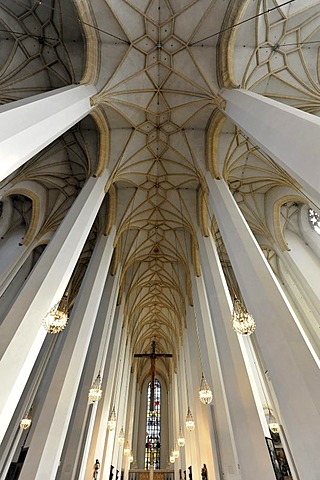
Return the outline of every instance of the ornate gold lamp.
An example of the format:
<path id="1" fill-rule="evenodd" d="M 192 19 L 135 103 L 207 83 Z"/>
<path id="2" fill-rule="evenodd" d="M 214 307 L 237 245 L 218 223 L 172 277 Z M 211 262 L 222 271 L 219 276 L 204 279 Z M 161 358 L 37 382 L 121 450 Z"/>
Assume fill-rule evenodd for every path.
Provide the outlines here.
<path id="1" fill-rule="evenodd" d="M 46 331 L 51 334 L 55 334 L 59 333 L 65 329 L 67 325 L 69 317 L 67 295 L 64 295 L 60 301 L 47 313 L 43 320 L 43 325 Z"/>
<path id="2" fill-rule="evenodd" d="M 189 406 L 188 405 L 188 409 L 186 417 L 186 427 L 188 431 L 193 431 L 195 428 L 195 423 Z"/>
<path id="3" fill-rule="evenodd" d="M 202 372 L 201 384 L 200 382 L 199 398 L 202 403 L 206 405 L 210 404 L 212 401 L 213 397 L 212 392 L 205 378 L 203 373 Z"/>
<path id="4" fill-rule="evenodd" d="M 251 335 L 254 331 L 256 326 L 253 318 L 251 314 L 249 314 L 246 308 L 242 302 L 237 298 L 235 298 L 233 304 L 232 321 L 233 329 L 238 333 L 242 335 Z"/>
<path id="5" fill-rule="evenodd" d="M 24 415 L 20 422 L 20 428 L 23 430 L 27 430 L 31 426 L 32 420 L 32 406 L 31 406 L 27 413 Z"/>
<path id="6" fill-rule="evenodd" d="M 119 433 L 118 437 L 118 441 L 119 445 L 123 445 L 125 441 L 125 435 L 123 427 L 122 427 Z"/>
<path id="7" fill-rule="evenodd" d="M 184 447 L 185 445 L 185 439 L 182 432 L 182 430 L 180 427 L 179 435 L 177 439 L 177 444 L 178 442 L 179 447 Z"/>
<path id="8" fill-rule="evenodd" d="M 116 416 L 115 407 L 114 405 L 111 411 L 107 425 L 109 431 L 111 431 L 115 429 L 116 425 L 117 418 Z"/>
<path id="9" fill-rule="evenodd" d="M 97 402 L 101 399 L 102 395 L 101 383 L 101 379 L 100 370 L 89 391 L 88 397 L 89 403 L 90 405 L 91 403 L 93 404 Z"/>

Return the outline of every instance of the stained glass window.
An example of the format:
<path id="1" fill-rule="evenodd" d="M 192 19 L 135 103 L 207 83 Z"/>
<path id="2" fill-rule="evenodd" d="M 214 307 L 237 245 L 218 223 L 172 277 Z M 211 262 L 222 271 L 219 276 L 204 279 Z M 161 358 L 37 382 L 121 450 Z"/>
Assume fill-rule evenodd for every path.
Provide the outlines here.
<path id="1" fill-rule="evenodd" d="M 154 405 L 152 406 L 150 405 L 151 399 L 151 382 L 149 382 L 147 392 L 147 410 L 146 433 L 145 456 L 145 469 L 150 469 L 151 462 L 153 457 L 153 465 L 154 469 L 160 469 L 160 420 L 161 408 L 160 404 L 161 400 L 161 389 L 160 382 L 155 378 L 154 391 Z"/>
<path id="2" fill-rule="evenodd" d="M 319 234 L 320 234 L 320 216 L 317 212 L 312 209 L 309 209 L 308 211 L 309 221 L 313 229 Z"/>

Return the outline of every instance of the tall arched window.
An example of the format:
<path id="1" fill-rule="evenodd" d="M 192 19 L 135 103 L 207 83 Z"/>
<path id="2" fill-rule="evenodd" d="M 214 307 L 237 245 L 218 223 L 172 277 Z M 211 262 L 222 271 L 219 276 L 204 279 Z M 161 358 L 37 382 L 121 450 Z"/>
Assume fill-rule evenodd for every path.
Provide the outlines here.
<path id="1" fill-rule="evenodd" d="M 318 213 L 312 209 L 310 208 L 308 211 L 309 221 L 313 229 L 319 234 L 320 234 L 320 217 Z"/>
<path id="2" fill-rule="evenodd" d="M 149 382 L 147 392 L 147 409 L 146 432 L 145 459 L 145 468 L 150 469 L 152 458 L 153 456 L 153 465 L 154 469 L 160 469 L 160 437 L 161 393 L 161 389 L 160 382 L 155 378 L 154 389 L 154 405 L 151 405 L 151 382 Z"/>

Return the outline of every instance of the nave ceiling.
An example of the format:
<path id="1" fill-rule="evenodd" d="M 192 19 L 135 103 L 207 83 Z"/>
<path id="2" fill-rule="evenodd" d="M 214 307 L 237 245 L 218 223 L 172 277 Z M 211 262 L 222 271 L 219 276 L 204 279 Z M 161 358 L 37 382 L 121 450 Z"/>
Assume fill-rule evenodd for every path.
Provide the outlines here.
<path id="1" fill-rule="evenodd" d="M 0 8 L 4 15 L 6 28 L 25 32 L 25 37 L 12 35 L 6 45 L 8 62 L 2 65 L 1 103 L 80 81 L 91 82 L 96 84 L 98 92 L 91 101 L 96 107 L 94 117 L 85 120 L 21 169 L 13 182 L 15 195 L 19 193 L 19 186 L 24 185 L 24 193 L 28 198 L 26 182 L 34 182 L 43 188 L 43 221 L 34 234 L 54 231 L 63 215 L 88 176 L 98 172 L 107 159 L 114 172 L 109 184 L 107 232 L 115 222 L 117 229 L 113 269 L 121 268 L 119 301 L 125 301 L 125 314 L 134 352 L 150 351 L 152 340 L 156 340 L 158 351 L 175 353 L 186 319 L 186 311 L 193 302 L 191 275 L 201 275 L 197 244 L 198 231 L 206 234 L 213 219 L 208 209 L 206 184 L 202 173 L 206 164 L 214 175 L 225 178 L 256 236 L 265 245 L 287 247 L 280 226 L 281 204 L 291 200 L 305 202 L 298 185 L 223 116 L 224 101 L 219 93 L 221 88 L 232 85 L 247 88 L 318 114 L 318 72 L 312 59 L 317 47 L 284 46 L 285 41 L 314 40 L 319 36 L 316 23 L 319 13 L 319 2 L 296 2 L 251 21 L 236 29 L 227 29 L 239 21 L 278 5 L 276 1 L 166 0 L 75 0 L 71 2 L 55 0 L 0 1 Z M 30 36 L 30 30 L 44 38 L 44 44 Z M 82 21 L 82 39 L 75 7 Z M 167 359 L 159 368 L 169 372 Z M 102 139 L 103 129 L 109 133 Z M 214 37 L 222 28 L 227 30 Z"/>

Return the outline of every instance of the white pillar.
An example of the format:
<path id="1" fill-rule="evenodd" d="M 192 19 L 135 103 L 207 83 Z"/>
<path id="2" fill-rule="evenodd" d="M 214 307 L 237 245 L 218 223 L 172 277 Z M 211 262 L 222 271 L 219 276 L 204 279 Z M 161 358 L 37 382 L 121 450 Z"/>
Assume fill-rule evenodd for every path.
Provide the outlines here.
<path id="1" fill-rule="evenodd" d="M 134 371 L 130 376 L 128 383 L 129 388 L 127 392 L 128 400 L 128 411 L 126 416 L 126 420 L 125 435 L 127 441 L 128 439 L 130 447 L 133 449 L 133 429 L 135 418 L 134 420 L 135 404 L 135 400 L 137 397 L 136 393 L 138 388 L 137 377 L 137 366 L 135 366 Z M 129 462 L 128 457 L 123 456 L 122 460 L 122 464 L 124 471 L 124 480 L 128 479 L 128 475 L 130 467 L 130 463 Z M 135 456 L 138 452 L 133 450 L 133 454 Z M 136 458 L 133 459 L 136 460 Z"/>
<path id="2" fill-rule="evenodd" d="M 116 308 L 116 302 L 111 302 L 110 305 L 109 315 L 112 320 L 112 331 L 108 350 L 103 354 L 102 363 L 103 367 L 102 376 L 102 382 L 103 396 L 98 405 L 96 416 L 94 429 L 87 462 L 85 478 L 89 478 L 93 471 L 93 466 L 97 458 L 101 464 L 100 473 L 101 480 L 106 474 L 108 479 L 110 465 L 106 466 L 104 461 L 106 440 L 107 440 L 107 423 L 111 405 L 111 398 L 114 382 L 114 373 L 120 345 L 122 329 L 123 301 L 120 307 Z M 115 299 L 117 294 L 119 285 L 117 280 L 114 286 L 115 290 Z M 118 270 L 117 279 L 119 274 Z"/>
<path id="3" fill-rule="evenodd" d="M 198 238 L 202 268 L 212 320 L 211 328 L 207 325 L 207 337 L 214 336 L 220 362 L 222 380 L 227 407 L 228 423 L 220 416 L 220 409 L 216 413 L 217 425 L 221 427 L 220 435 L 221 460 L 224 475 L 229 479 L 240 477 L 244 480 L 254 480 L 258 477 L 265 479 L 273 479 L 274 475 L 266 445 L 263 431 L 256 407 L 255 401 L 238 338 L 231 325 L 231 300 L 215 245 L 211 237 L 203 238 L 199 234 Z M 223 440 L 229 429 L 230 433 L 227 437 L 228 443 Z M 246 442 L 242 442 L 244 433 L 246 437 Z"/>
<path id="4" fill-rule="evenodd" d="M 197 278 L 192 275 L 192 292 L 194 307 L 191 311 L 194 317 L 190 322 L 188 326 L 189 335 L 193 337 L 193 356 L 197 350 L 197 357 L 192 362 L 193 365 L 197 362 L 200 368 L 200 374 L 196 380 L 195 387 L 197 418 L 197 429 L 200 433 L 199 438 L 199 442 L 200 448 L 198 454 L 201 469 L 205 463 L 208 471 L 208 477 L 220 480 L 219 464 L 218 463 L 216 439 L 214 434 L 213 423 L 210 406 L 204 405 L 200 402 L 198 393 L 199 391 L 202 370 L 206 373 L 206 377 L 211 387 L 213 385 L 208 363 L 209 363 L 206 353 L 205 336 L 203 333 L 202 322 L 210 323 L 209 318 L 209 311 L 207 302 L 205 296 L 203 281 L 202 277 Z M 194 346 L 198 344 L 199 350 Z M 201 470 L 196 474 L 200 475 Z M 212 355 L 214 360 L 214 351 Z"/>
<path id="5" fill-rule="evenodd" d="M 115 371 L 116 372 L 113 376 L 113 386 L 112 390 L 110 408 L 108 414 L 108 419 L 112 409 L 115 405 L 116 411 L 116 415 L 118 412 L 117 391 L 121 384 L 121 374 L 123 367 L 125 354 L 126 350 L 127 342 L 125 331 L 123 329 L 121 339 L 120 348 L 117 357 L 117 361 Z M 113 462 L 113 450 L 116 440 L 117 442 L 116 435 L 117 429 L 109 430 L 108 428 L 108 435 L 106 447 L 106 451 L 104 457 L 104 467 L 112 465 L 116 467 Z"/>
<path id="6" fill-rule="evenodd" d="M 289 247 L 289 251 L 281 252 L 281 257 L 291 268 L 299 279 L 299 283 L 305 291 L 312 303 L 318 310 L 320 314 L 319 300 L 320 296 L 319 273 L 320 275 L 320 261 L 312 250 L 301 237 L 291 231 L 287 231 L 285 236 Z M 320 236 L 319 238 L 319 244 L 320 242 Z"/>
<path id="7" fill-rule="evenodd" d="M 192 466 L 193 478 L 199 478 L 201 470 L 201 462 L 200 458 L 201 454 L 200 432 L 201 428 L 201 416 L 198 396 L 199 380 L 201 377 L 201 369 L 199 359 L 199 350 L 197 344 L 197 340 L 191 327 L 193 321 L 194 321 L 192 308 L 188 306 L 186 320 L 187 327 L 185 331 L 185 342 L 184 340 L 185 350 L 187 391 L 187 395 L 189 402 L 189 406 L 195 422 L 195 429 L 191 432 L 186 429 L 186 441 L 190 442 L 190 459 L 189 457 L 190 462 L 186 467 Z"/>
<path id="8" fill-rule="evenodd" d="M 95 86 L 73 85 L 6 104 L 0 107 L 0 181 L 5 178 L 48 145 L 89 113 L 92 108 L 89 100 L 96 92 Z"/>
<path id="9" fill-rule="evenodd" d="M 235 274 L 248 309 L 253 315 L 257 324 L 256 335 L 279 405 L 284 427 L 300 477 L 310 480 L 318 480 L 320 468 L 320 439 L 318 433 L 320 426 L 320 377 L 319 362 L 298 321 L 281 288 L 227 186 L 223 180 L 214 180 L 207 174 L 207 180 L 210 192 L 209 199 L 211 208 L 214 213 Z"/>
<path id="10" fill-rule="evenodd" d="M 181 425 L 185 440 L 184 454 L 185 458 L 184 470 L 186 470 L 188 465 L 190 465 L 191 461 L 191 443 L 189 433 L 186 427 L 186 416 L 188 407 L 187 380 L 186 374 L 185 355 L 186 355 L 185 348 L 185 343 L 186 341 L 185 334 L 182 340 L 180 360 L 179 365 L 179 374 L 180 380 L 179 382 L 181 390 L 180 390 L 182 409 L 182 415 L 181 413 L 182 421 L 182 425 Z"/>
<path id="11" fill-rule="evenodd" d="M 101 351 L 107 348 L 109 343 L 112 325 L 106 314 L 108 304 L 112 302 L 112 295 L 114 283 L 117 277 L 109 276 L 105 284 L 101 300 L 94 330 L 92 336 L 77 396 L 68 430 L 68 434 L 66 440 L 63 451 L 63 455 L 57 476 L 58 480 L 69 480 L 82 478 L 81 468 L 87 463 L 88 451 L 91 440 L 92 430 L 94 424 L 96 411 L 96 406 L 93 408 L 88 406 L 88 391 L 100 368 Z M 115 226 L 109 235 L 109 241 L 112 248 L 115 231 Z"/>
<path id="12" fill-rule="evenodd" d="M 280 282 L 286 296 L 289 300 L 297 316 L 305 334 L 312 345 L 318 357 L 320 358 L 320 331 L 319 324 L 320 308 L 318 300 L 309 288 L 297 266 L 287 254 L 287 252 L 283 252 L 278 249 L 275 249 L 279 259 L 278 265 Z"/>
<path id="13" fill-rule="evenodd" d="M 20 421 L 29 409 L 31 405 L 34 405 L 34 400 L 39 388 L 43 376 L 53 355 L 53 352 L 56 351 L 58 336 L 49 336 L 45 341 L 41 351 L 25 389 L 24 395 L 21 398 L 6 434 L 0 448 L 0 480 L 5 480 L 12 461 L 14 461 L 14 458 L 26 437 L 30 432 L 22 430 L 19 427 Z M 34 425 L 34 411 L 33 414 L 33 423 L 31 427 L 32 429 Z M 60 351 L 59 346 L 57 351 Z"/>
<path id="14" fill-rule="evenodd" d="M 177 375 L 174 371 L 173 366 L 171 362 L 172 393 L 173 399 L 173 427 L 174 445 L 177 449 L 179 453 L 179 457 L 176 460 L 174 466 L 175 478 L 178 480 L 179 478 L 179 470 L 181 469 L 182 461 L 181 455 L 181 450 L 177 444 L 177 440 L 179 433 L 179 404 L 178 383 L 178 379 Z"/>
<path id="15" fill-rule="evenodd" d="M 27 456 L 20 475 L 21 480 L 26 480 L 31 478 L 35 480 L 54 480 L 56 475 L 72 411 L 83 369 L 108 270 L 113 251 L 113 238 L 101 235 L 98 239 L 79 292 L 75 306 L 73 310 L 69 328 L 64 346 L 55 370 L 38 422 L 37 427 L 32 436 Z"/>
<path id="16" fill-rule="evenodd" d="M 185 377 L 183 373 L 183 347 L 179 341 L 178 359 L 177 360 L 178 364 L 177 369 L 177 379 L 178 401 L 179 428 L 178 433 L 180 429 L 180 427 L 185 439 L 185 417 L 187 409 L 186 402 L 186 396 L 185 385 L 184 381 Z M 180 462 L 181 466 L 182 474 L 186 467 L 186 446 L 180 448 Z"/>
<path id="17" fill-rule="evenodd" d="M 135 462 L 138 468 L 144 468 L 140 466 L 140 460 L 138 456 L 138 445 L 140 444 L 139 431 L 139 419 L 141 400 L 141 393 L 138 387 L 137 374 L 137 365 L 135 362 L 134 367 L 134 371 L 132 375 L 132 383 L 133 391 L 130 391 L 130 397 L 127 392 L 128 398 L 128 407 L 129 411 L 128 414 L 132 412 L 131 414 L 133 421 L 132 450 L 133 449 L 135 457 Z M 128 421 L 128 415 L 126 418 L 126 424 Z M 125 462 L 123 457 L 122 464 Z"/>
<path id="18" fill-rule="evenodd" d="M 204 277 L 193 278 L 193 293 L 195 308 L 196 309 L 200 343 L 204 373 L 209 385 L 213 392 L 213 401 L 210 407 L 206 407 L 212 414 L 211 422 L 207 422 L 210 428 L 210 433 L 215 466 L 215 474 L 218 479 L 222 475 L 225 480 L 237 480 L 241 477 L 238 468 L 239 463 L 234 442 L 234 437 L 230 420 L 230 414 L 226 398 L 223 374 L 222 374 L 213 326 L 212 318 L 213 312 L 210 312 L 207 295 L 204 283 Z M 213 295 L 212 291 L 215 287 L 211 284 L 208 288 L 210 295 Z M 206 464 L 208 469 L 209 477 L 212 466 Z M 202 238 L 199 232 L 199 241 L 202 242 Z M 214 312 L 215 319 L 217 312 Z M 213 421 L 216 425 L 211 425 Z"/>
<path id="19" fill-rule="evenodd" d="M 90 178 L 85 185 L 41 257 L 11 309 L 8 313 L 1 326 L 2 332 L 0 339 L 0 354 L 1 358 L 0 369 L 1 386 L 0 395 L 0 442 L 1 442 L 44 340 L 46 333 L 42 325 L 42 321 L 45 315 L 49 310 L 62 296 L 104 197 L 105 193 L 105 185 L 110 173 L 106 170 L 100 178 Z"/>
<path id="20" fill-rule="evenodd" d="M 258 145 L 275 160 L 300 183 L 304 191 L 310 195 L 315 203 L 320 205 L 320 193 L 319 189 L 320 181 L 319 155 L 320 147 L 320 118 L 314 115 L 276 101 L 253 92 L 241 89 L 224 90 L 220 93 L 226 101 L 226 107 L 224 113 L 245 133 L 250 137 L 253 142 Z"/>
<path id="21" fill-rule="evenodd" d="M 127 411 L 128 397 L 128 392 L 127 385 L 130 379 L 131 355 L 130 341 L 127 337 L 126 341 L 126 345 L 124 354 L 124 358 L 122 358 L 122 368 L 120 373 L 118 366 L 119 375 L 117 388 L 117 390 L 115 393 L 115 405 L 117 417 L 117 422 L 115 434 L 115 440 L 113 450 L 112 459 L 112 463 L 117 469 L 121 470 L 121 457 L 119 461 L 119 453 L 122 453 L 123 447 L 119 447 L 118 438 L 121 428 L 124 427 L 126 418 Z M 125 339 L 122 340 L 125 342 Z"/>

